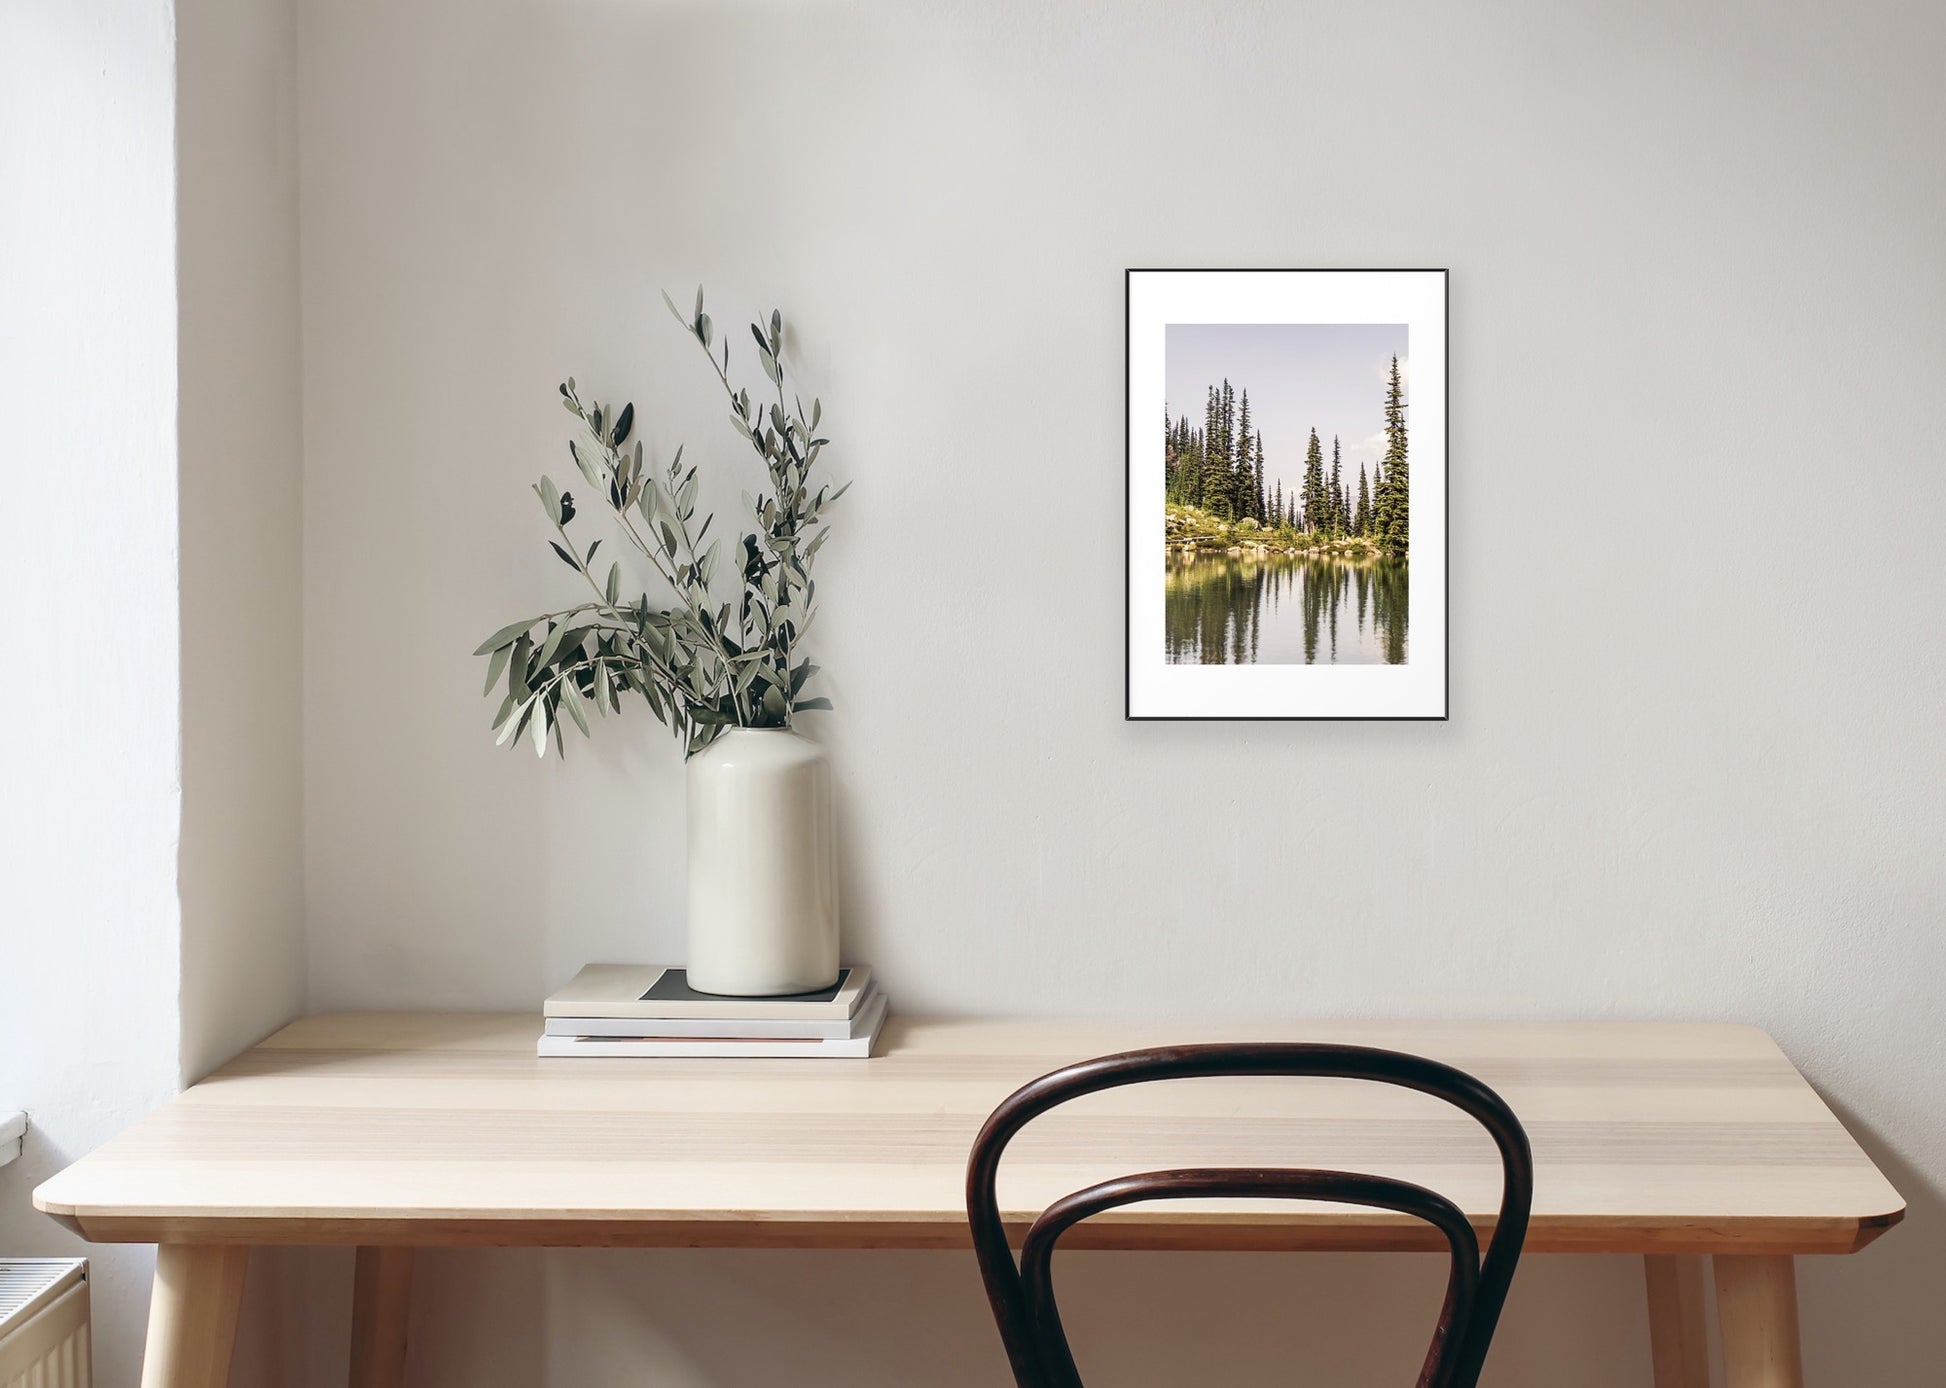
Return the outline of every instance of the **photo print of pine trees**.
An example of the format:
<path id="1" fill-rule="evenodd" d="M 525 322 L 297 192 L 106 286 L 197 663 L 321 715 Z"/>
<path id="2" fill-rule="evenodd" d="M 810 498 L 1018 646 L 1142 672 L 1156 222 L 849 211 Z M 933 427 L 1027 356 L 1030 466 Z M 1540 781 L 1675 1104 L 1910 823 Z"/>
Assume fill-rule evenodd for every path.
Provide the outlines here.
<path id="1" fill-rule="evenodd" d="M 1129 276 L 1129 717 L 1445 717 L 1445 274 L 1441 271 L 1130 271 Z"/>
<path id="2" fill-rule="evenodd" d="M 1186 410 L 1164 417 L 1165 525 L 1165 658 L 1172 663 L 1406 663 L 1409 658 L 1410 451 L 1403 380 L 1410 367 L 1406 325 L 1169 325 L 1166 346 L 1171 400 L 1200 398 L 1194 421 Z M 1254 419 L 1249 382 L 1259 387 Z"/>

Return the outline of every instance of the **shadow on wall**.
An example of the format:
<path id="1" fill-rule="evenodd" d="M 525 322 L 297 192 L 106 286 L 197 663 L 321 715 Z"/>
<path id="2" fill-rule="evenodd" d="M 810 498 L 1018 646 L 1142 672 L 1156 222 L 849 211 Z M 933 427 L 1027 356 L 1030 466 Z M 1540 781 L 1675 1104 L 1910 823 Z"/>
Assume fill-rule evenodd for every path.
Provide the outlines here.
<path id="1" fill-rule="evenodd" d="M 352 1256 L 350 1249 L 267 1248 L 254 1251 L 249 1265 L 230 1381 L 234 1388 L 316 1388 L 343 1383 L 348 1362 Z"/>
<path id="2" fill-rule="evenodd" d="M 873 885 L 876 879 L 864 860 L 865 825 L 858 811 L 856 791 L 841 765 L 833 779 L 833 811 L 837 834 L 840 917 L 842 924 L 842 957 L 845 962 L 873 964 L 879 959 L 880 932 L 878 926 L 881 916 Z"/>
<path id="3" fill-rule="evenodd" d="M 480 1250 L 423 1250 L 416 1259 L 413 1311 L 408 1333 L 408 1383 L 476 1388 L 537 1388 L 550 1383 L 639 1384 L 645 1379 L 640 1362 L 620 1357 L 592 1378 L 549 1377 L 548 1260 L 554 1255 L 535 1249 Z M 342 1388 L 347 1373 L 354 1255 L 350 1248 L 275 1248 L 253 1254 L 230 1383 L 232 1388 Z"/>
<path id="4" fill-rule="evenodd" d="M 1856 1256 L 1799 1258 L 1799 1294 L 1807 1323 L 1815 1318 L 1818 1334 L 1806 1336 L 1806 1381 L 1814 1383 L 1852 1383 L 1919 1388 L 1937 1381 L 1929 1367 L 1924 1379 L 1916 1378 L 1912 1350 L 1915 1333 L 1937 1323 L 1940 1288 L 1946 1287 L 1946 1241 L 1938 1235 L 1946 1216 L 1946 1199 L 1914 1165 L 1884 1143 L 1860 1113 L 1823 1092 L 1821 1096 L 1908 1203 L 1904 1220 Z M 1917 1127 L 1918 1120 L 1903 1118 L 1900 1126 Z"/>
<path id="5" fill-rule="evenodd" d="M 657 1384 L 670 1388 L 726 1388 L 755 1383 L 789 1383 L 804 1388 L 997 1388 L 1007 1374 L 973 1258 L 962 1252 L 528 1251 L 470 1250 L 424 1254 L 412 1328 L 409 1381 L 491 1388 Z M 1287 1384 L 1293 1371 L 1348 1388 L 1395 1388 L 1412 1380 L 1433 1324 L 1443 1283 L 1443 1259 L 1429 1255 L 1074 1254 L 1060 1260 L 1064 1304 L 1083 1369 L 1120 1388 L 1160 1388 L 1218 1378 L 1227 1385 Z M 1580 1388 L 1637 1388 L 1649 1373 L 1640 1263 L 1630 1258 L 1552 1258 L 1524 1265 L 1492 1363 L 1494 1383 L 1555 1388 L 1569 1371 Z"/>

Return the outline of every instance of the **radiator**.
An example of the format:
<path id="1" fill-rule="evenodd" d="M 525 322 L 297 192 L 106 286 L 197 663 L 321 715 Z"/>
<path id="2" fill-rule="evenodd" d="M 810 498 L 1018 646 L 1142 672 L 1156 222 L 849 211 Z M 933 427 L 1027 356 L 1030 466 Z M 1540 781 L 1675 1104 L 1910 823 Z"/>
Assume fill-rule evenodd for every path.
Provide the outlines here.
<path id="1" fill-rule="evenodd" d="M 90 1309 L 87 1263 L 85 1259 L 0 1259 L 0 1388 L 91 1388 Z"/>

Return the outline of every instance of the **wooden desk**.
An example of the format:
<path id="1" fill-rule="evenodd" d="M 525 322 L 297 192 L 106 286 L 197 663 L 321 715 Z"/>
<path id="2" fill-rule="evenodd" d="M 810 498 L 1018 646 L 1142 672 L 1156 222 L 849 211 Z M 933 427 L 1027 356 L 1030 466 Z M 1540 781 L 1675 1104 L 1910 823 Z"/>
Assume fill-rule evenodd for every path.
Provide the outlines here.
<path id="1" fill-rule="evenodd" d="M 892 1021 L 872 1061 L 536 1060 L 537 1017 L 358 1013 L 305 1019 L 288 1027 L 38 1189 L 36 1205 L 91 1240 L 160 1243 L 145 1388 L 221 1388 L 250 1245 L 358 1245 L 353 1384 L 400 1383 L 412 1247 L 441 1245 L 965 1248 L 964 1164 L 979 1122 L 1007 1093 L 1034 1076 L 1083 1057 L 1170 1041 L 1284 1038 L 1380 1045 L 1430 1055 L 1476 1074 L 1508 1099 L 1530 1132 L 1537 1170 L 1529 1252 L 1645 1254 L 1657 1388 L 1707 1385 L 1702 1255 L 1712 1255 L 1729 1388 L 1791 1388 L 1800 1383 L 1792 1255 L 1855 1252 L 1901 1218 L 1902 1200 L 1765 1033 L 1743 1026 L 1645 1023 L 1089 1023 Z M 1031 1126 L 1012 1147 L 1000 1186 L 1004 1207 L 1024 1225 L 1052 1198 L 1112 1173 L 1183 1164 L 1329 1165 L 1404 1177 L 1443 1191 L 1485 1227 L 1498 1205 L 1498 1162 L 1483 1132 L 1427 1097 L 1344 1081 L 1222 1079 L 1157 1085 L 1093 1096 Z M 1436 1246 L 1412 1220 L 1375 1211 L 1267 1203 L 1139 1207 L 1096 1220 L 1069 1237 L 1075 1247 L 1138 1249 L 1416 1249 Z"/>

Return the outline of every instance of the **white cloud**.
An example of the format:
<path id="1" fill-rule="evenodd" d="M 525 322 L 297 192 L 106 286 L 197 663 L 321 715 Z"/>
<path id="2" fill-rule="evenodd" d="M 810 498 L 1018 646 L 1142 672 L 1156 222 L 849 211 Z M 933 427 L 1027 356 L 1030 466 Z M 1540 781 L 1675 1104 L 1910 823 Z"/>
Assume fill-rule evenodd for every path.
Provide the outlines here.
<path id="1" fill-rule="evenodd" d="M 1343 448 L 1344 458 L 1347 465 L 1375 462 L 1384 455 L 1387 442 L 1384 432 L 1380 431 L 1360 439 L 1345 441 Z"/>

